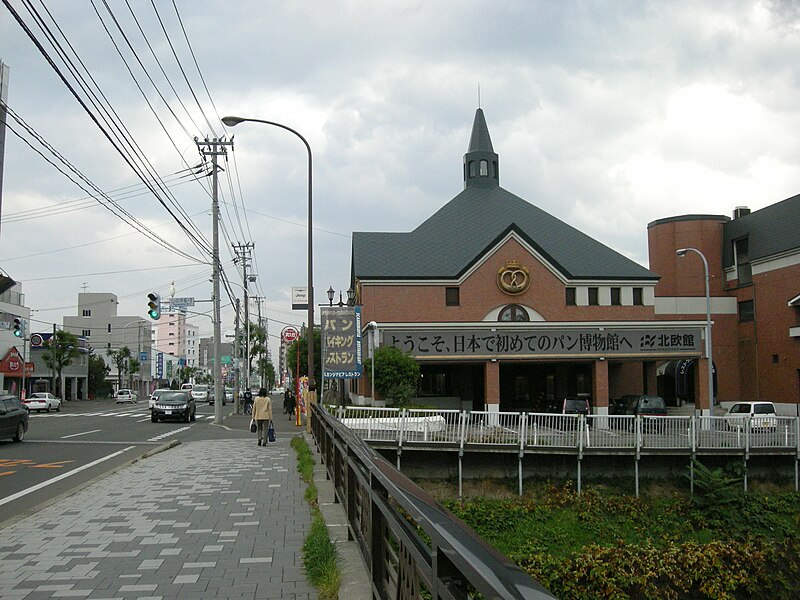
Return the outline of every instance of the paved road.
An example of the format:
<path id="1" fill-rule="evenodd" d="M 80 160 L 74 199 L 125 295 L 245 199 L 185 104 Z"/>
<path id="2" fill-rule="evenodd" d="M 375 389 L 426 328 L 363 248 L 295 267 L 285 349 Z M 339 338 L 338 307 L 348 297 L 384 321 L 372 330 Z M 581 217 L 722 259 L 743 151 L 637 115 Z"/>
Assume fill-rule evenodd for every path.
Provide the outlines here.
<path id="1" fill-rule="evenodd" d="M 289 444 L 293 430 L 279 425 L 279 441 L 267 447 L 257 447 L 254 437 L 240 436 L 249 418 L 233 416 L 225 422 L 235 432 L 232 439 L 188 441 L 123 467 L 77 491 L 70 492 L 26 517 L 0 524 L 0 589 L 3 600 L 58 598 L 164 598 L 260 599 L 265 598 L 305 599 L 318 597 L 302 570 L 301 547 L 310 526 L 310 510 L 303 498 L 305 487 L 297 474 L 295 455 Z"/>

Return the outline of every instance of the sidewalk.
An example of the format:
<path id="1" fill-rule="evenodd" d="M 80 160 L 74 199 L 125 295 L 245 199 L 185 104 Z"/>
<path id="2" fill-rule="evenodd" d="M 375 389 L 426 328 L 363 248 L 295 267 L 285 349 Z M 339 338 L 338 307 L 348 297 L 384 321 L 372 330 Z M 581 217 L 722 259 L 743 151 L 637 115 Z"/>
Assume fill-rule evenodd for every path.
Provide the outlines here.
<path id="1" fill-rule="evenodd" d="M 289 445 L 292 436 L 303 430 L 277 419 L 278 441 L 266 447 L 257 447 L 255 435 L 242 439 L 185 443 L 134 463 L 40 510 L 34 515 L 0 528 L 0 589 L 5 600 L 59 598 L 169 599 L 174 598 L 234 599 L 310 599 L 318 597 L 302 569 L 301 548 L 310 526 L 310 510 L 303 497 L 305 486 L 297 474 L 295 452 Z M 232 416 L 225 419 L 227 428 L 245 430 L 250 417 Z"/>

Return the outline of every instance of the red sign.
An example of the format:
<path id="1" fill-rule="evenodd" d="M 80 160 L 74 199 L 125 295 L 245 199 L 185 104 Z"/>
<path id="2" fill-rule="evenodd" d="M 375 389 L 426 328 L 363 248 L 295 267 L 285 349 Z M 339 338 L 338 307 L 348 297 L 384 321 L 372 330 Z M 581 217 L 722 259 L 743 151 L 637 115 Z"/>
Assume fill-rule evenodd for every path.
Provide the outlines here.
<path id="1" fill-rule="evenodd" d="M 286 343 L 290 343 L 296 341 L 299 337 L 299 331 L 295 328 L 290 326 L 284 328 L 281 333 L 282 341 Z"/>

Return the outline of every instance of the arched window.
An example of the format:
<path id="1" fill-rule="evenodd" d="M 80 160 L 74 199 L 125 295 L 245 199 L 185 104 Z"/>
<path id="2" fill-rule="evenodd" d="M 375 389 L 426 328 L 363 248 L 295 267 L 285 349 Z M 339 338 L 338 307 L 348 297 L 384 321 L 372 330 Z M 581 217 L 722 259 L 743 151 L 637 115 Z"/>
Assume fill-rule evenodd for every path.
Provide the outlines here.
<path id="1" fill-rule="evenodd" d="M 488 161 L 486 160 L 481 160 L 480 163 L 480 176 L 484 177 L 488 176 Z"/>
<path id="2" fill-rule="evenodd" d="M 476 173 L 475 162 L 473 161 L 469 161 L 468 165 L 469 169 L 469 177 L 475 177 Z"/>
<path id="3" fill-rule="evenodd" d="M 528 313 L 524 308 L 515 304 L 511 304 L 502 309 L 498 317 L 498 321 L 505 322 L 526 322 L 530 320 Z"/>

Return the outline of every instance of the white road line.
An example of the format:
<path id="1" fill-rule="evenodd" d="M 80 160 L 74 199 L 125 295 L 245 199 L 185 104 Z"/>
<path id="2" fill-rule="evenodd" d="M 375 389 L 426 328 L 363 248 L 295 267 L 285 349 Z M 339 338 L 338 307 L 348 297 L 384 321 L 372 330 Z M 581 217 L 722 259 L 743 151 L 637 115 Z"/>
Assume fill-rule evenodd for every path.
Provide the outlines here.
<path id="1" fill-rule="evenodd" d="M 0 500 L 0 505 L 6 504 L 33 492 L 43 488 L 59 481 L 117 456 L 126 452 L 131 449 L 136 448 L 136 446 L 130 446 L 121 450 L 70 471 L 21 491 Z"/>
<path id="2" fill-rule="evenodd" d="M 65 439 L 79 436 L 102 431 L 101 429 L 96 429 L 98 430 L 93 430 L 85 432 L 62 436 L 61 439 Z"/>
<path id="3" fill-rule="evenodd" d="M 151 442 L 154 441 L 158 441 L 166 437 L 169 437 L 180 432 L 190 429 L 190 426 L 186 426 L 178 429 L 163 433 L 163 434 L 147 439 Z"/>

